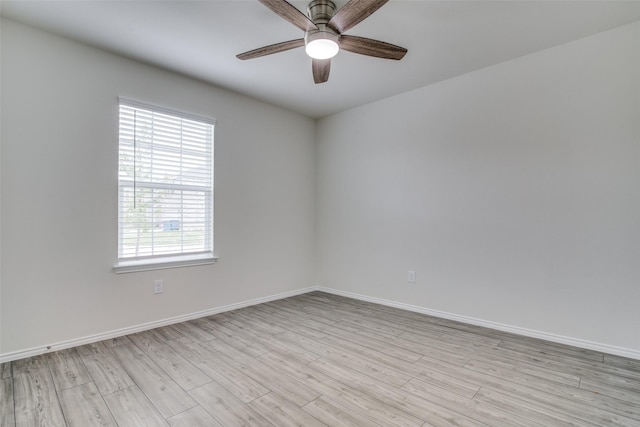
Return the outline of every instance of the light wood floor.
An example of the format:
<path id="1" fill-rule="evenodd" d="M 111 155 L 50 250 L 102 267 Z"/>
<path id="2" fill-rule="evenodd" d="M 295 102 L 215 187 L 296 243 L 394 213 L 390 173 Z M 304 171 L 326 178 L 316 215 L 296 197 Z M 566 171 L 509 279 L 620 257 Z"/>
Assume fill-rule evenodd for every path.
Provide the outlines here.
<path id="1" fill-rule="evenodd" d="M 0 426 L 171 426 L 175 427 L 220 426 L 480 426 L 640 426 L 640 361 L 550 343 L 317 292 L 74 348 L 1 365 Z"/>

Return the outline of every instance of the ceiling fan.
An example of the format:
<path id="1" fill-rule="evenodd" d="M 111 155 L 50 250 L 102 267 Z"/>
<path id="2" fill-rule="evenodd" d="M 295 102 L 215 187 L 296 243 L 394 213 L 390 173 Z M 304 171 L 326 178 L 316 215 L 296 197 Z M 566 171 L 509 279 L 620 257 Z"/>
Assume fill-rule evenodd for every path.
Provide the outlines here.
<path id="1" fill-rule="evenodd" d="M 315 84 L 326 82 L 329 77 L 331 62 L 331 58 L 337 54 L 340 49 L 364 55 L 387 59 L 400 60 L 406 55 L 407 49 L 388 43 L 363 37 L 345 35 L 344 33 L 368 17 L 385 4 L 389 0 L 351 0 L 336 12 L 336 6 L 332 0 L 312 0 L 307 6 L 307 17 L 299 10 L 285 0 L 258 0 L 269 9 L 305 32 L 304 38 L 297 39 L 266 46 L 236 55 L 239 59 L 243 60 L 256 58 L 304 46 L 307 54 L 312 58 L 312 71 Z"/>

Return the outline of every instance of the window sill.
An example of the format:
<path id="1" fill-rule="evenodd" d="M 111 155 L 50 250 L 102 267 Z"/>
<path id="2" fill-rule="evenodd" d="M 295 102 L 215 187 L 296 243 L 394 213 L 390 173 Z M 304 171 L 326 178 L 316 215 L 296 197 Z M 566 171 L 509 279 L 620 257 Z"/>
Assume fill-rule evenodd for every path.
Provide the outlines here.
<path id="1" fill-rule="evenodd" d="M 120 261 L 113 267 L 113 271 L 118 274 L 125 273 L 147 271 L 152 270 L 173 268 L 204 265 L 215 263 L 219 258 L 211 254 L 197 254 L 199 255 L 181 256 L 176 256 L 159 258 L 136 260 L 124 260 Z"/>

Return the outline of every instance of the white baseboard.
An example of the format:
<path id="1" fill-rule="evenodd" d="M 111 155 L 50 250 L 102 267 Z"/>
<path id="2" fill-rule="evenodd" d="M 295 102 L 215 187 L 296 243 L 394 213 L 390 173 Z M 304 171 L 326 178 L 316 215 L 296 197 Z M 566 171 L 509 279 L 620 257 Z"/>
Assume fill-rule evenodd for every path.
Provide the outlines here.
<path id="1" fill-rule="evenodd" d="M 354 293 L 331 288 L 326 288 L 318 285 L 315 289 L 319 291 L 364 301 L 424 314 L 440 318 L 457 321 L 468 324 L 485 327 L 528 337 L 535 338 L 595 351 L 640 360 L 640 351 L 584 340 L 547 333 L 485 320 L 454 314 L 412 305 Z"/>
<path id="2" fill-rule="evenodd" d="M 227 305 L 187 314 L 110 331 L 80 338 L 60 342 L 49 345 L 0 354 L 0 363 L 3 363 L 24 358 L 113 338 L 185 321 L 220 313 L 303 294 L 314 291 L 319 291 L 364 301 L 397 308 L 441 318 L 484 327 L 525 336 L 597 351 L 609 354 L 640 360 L 640 351 L 537 331 L 440 311 L 398 302 L 320 286 L 313 286 Z"/>
<path id="3" fill-rule="evenodd" d="M 3 363 L 24 358 L 31 357 L 46 353 L 114 338 L 159 327 L 182 322 L 194 319 L 237 309 L 294 296 L 317 290 L 317 287 L 304 288 L 249 300 L 173 317 L 101 333 L 60 342 L 48 345 L 2 354 L 0 354 L 0 363 Z"/>

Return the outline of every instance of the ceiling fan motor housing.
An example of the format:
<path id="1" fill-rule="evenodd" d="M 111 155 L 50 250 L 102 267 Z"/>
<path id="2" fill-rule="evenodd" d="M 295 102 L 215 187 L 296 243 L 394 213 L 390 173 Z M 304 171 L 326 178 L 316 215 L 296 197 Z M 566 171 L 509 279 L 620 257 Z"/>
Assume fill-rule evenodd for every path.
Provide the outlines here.
<path id="1" fill-rule="evenodd" d="M 308 5 L 307 9 L 307 13 L 309 17 L 316 25 L 321 24 L 327 24 L 335 14 L 336 10 L 335 4 L 330 0 L 312 0 Z"/>

